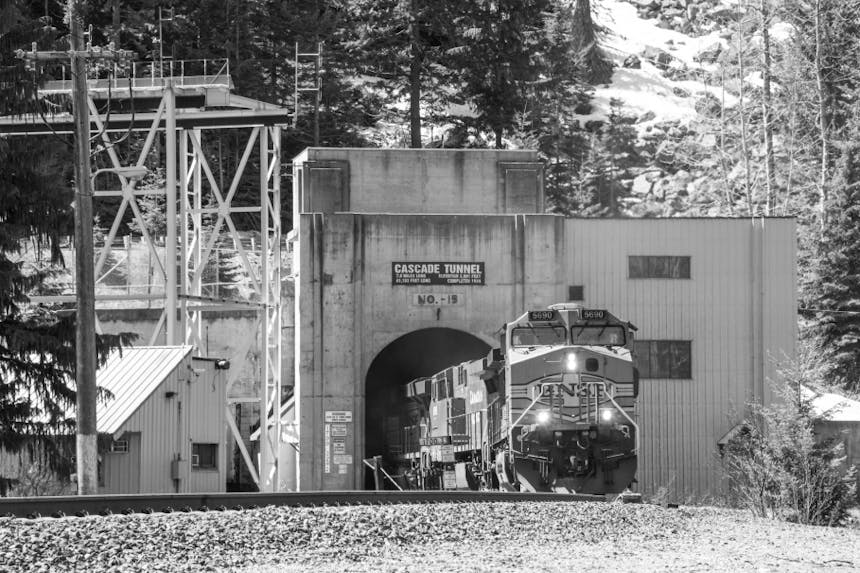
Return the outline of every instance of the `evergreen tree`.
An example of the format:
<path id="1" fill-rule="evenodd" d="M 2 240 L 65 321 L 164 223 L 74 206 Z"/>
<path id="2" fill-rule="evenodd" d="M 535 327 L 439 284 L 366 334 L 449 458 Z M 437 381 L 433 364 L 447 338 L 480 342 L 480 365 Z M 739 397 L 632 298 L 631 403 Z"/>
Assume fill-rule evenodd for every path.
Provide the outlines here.
<path id="1" fill-rule="evenodd" d="M 540 56 L 545 50 L 545 37 L 542 33 L 542 28 L 549 6 L 549 0 L 475 0 L 462 4 L 455 22 L 460 32 L 456 47 L 450 51 L 462 82 L 461 94 L 473 103 L 478 113 L 474 127 L 492 132 L 496 148 L 502 148 L 505 133 L 515 129 L 517 115 L 529 111 L 531 86 L 540 79 Z"/>
<path id="2" fill-rule="evenodd" d="M 637 134 L 632 125 L 634 119 L 623 114 L 621 109 L 623 104 L 620 100 L 612 99 L 610 103 L 610 113 L 607 120 L 593 137 L 589 153 L 590 161 L 584 166 L 581 174 L 582 188 L 591 199 L 584 207 L 584 214 L 615 217 L 622 215 L 625 210 L 625 198 L 629 195 L 633 179 L 631 168 L 639 163 L 639 154 L 636 146 Z"/>
<path id="3" fill-rule="evenodd" d="M 530 100 L 529 127 L 535 142 L 531 147 L 537 148 L 546 164 L 544 182 L 549 204 L 554 211 L 567 214 L 577 213 L 580 203 L 576 183 L 581 166 L 589 146 L 589 134 L 580 129 L 576 115 L 590 112 L 591 87 L 584 81 L 588 71 L 579 49 L 576 36 L 577 24 L 573 4 L 559 0 L 553 0 L 543 25 L 544 43 L 545 49 L 539 60 L 541 79 L 533 84 Z"/>
<path id="4" fill-rule="evenodd" d="M 75 330 L 74 316 L 59 316 L 53 310 L 28 304 L 28 294 L 42 289 L 42 281 L 51 272 L 51 265 L 61 265 L 60 239 L 71 232 L 73 219 L 70 206 L 73 194 L 70 184 L 71 150 L 66 141 L 59 145 L 54 141 L 15 137 L 0 139 L 0 448 L 8 452 L 17 452 L 37 441 L 41 446 L 28 450 L 48 455 L 50 464 L 68 469 L 69 457 L 60 455 L 61 446 L 70 442 L 56 438 L 74 432 L 74 417 L 70 409 L 74 404 Z M 6 115 L 31 111 L 38 105 L 33 93 L 9 82 L 8 78 L 32 77 L 21 62 L 13 59 L 15 48 L 29 49 L 31 40 L 49 41 L 55 30 L 37 20 L 27 3 L 13 4 L 0 0 L 0 72 L 0 107 Z M 98 355 L 103 361 L 111 349 L 130 342 L 130 335 L 97 337 Z M 27 266 L 21 255 L 25 243 L 33 244 L 37 259 Z M 41 265 L 35 266 L 42 251 L 48 253 Z"/>
<path id="5" fill-rule="evenodd" d="M 571 38 L 575 52 L 579 55 L 586 73 L 585 78 L 587 82 L 591 84 L 606 83 L 610 81 L 612 74 L 612 65 L 600 48 L 597 39 L 596 29 L 592 17 L 592 5 L 591 0 L 574 0 L 573 27 Z"/>
<path id="6" fill-rule="evenodd" d="M 840 156 L 830 193 L 832 200 L 828 215 L 829 223 L 822 233 L 818 246 L 819 257 L 807 304 L 818 311 L 813 318 L 811 332 L 819 337 L 821 343 L 832 351 L 832 361 L 829 375 L 850 390 L 860 391 L 860 116 L 854 120 L 854 128 L 850 132 L 853 136 L 846 139 L 840 146 Z"/>
<path id="7" fill-rule="evenodd" d="M 433 2 L 429 0 L 362 0 L 348 3 L 350 21 L 354 24 L 346 44 L 352 58 L 367 76 L 380 78 L 377 85 L 388 91 L 394 103 L 405 98 L 408 102 L 408 118 L 410 147 L 421 148 L 422 108 L 437 109 L 447 101 L 446 93 L 438 88 L 448 80 L 443 55 L 450 42 L 451 6 L 447 3 Z"/>

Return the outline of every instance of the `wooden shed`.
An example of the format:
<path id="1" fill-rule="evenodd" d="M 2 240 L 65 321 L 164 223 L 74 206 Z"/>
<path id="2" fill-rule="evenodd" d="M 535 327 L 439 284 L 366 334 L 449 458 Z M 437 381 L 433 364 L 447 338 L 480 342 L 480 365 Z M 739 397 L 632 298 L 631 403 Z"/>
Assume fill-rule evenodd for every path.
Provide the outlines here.
<path id="1" fill-rule="evenodd" d="M 153 493 L 220 492 L 226 490 L 226 373 L 229 363 L 223 360 L 193 356 L 193 346 L 132 347 L 113 354 L 97 374 L 97 384 L 112 395 L 107 398 L 100 398 L 97 410 L 98 430 L 100 436 L 99 493 Z"/>

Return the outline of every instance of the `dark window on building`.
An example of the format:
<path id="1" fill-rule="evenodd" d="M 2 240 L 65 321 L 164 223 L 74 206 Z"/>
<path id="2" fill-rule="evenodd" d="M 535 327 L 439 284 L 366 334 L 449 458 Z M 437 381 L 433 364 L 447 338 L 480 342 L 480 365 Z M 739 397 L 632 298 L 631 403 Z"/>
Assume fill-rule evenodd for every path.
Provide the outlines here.
<path id="1" fill-rule="evenodd" d="M 110 451 L 112 453 L 128 453 L 128 440 L 115 440 L 111 442 Z"/>
<path id="2" fill-rule="evenodd" d="M 628 274 L 630 279 L 653 278 L 688 279 L 691 277 L 691 257 L 687 256 L 628 256 Z"/>
<path id="3" fill-rule="evenodd" d="M 662 379 L 692 379 L 692 372 L 691 361 L 692 356 L 691 341 L 643 340 L 638 340 L 634 342 L 635 361 L 641 378 Z"/>
<path id="4" fill-rule="evenodd" d="M 217 469 L 217 444 L 194 443 L 192 449 L 192 469 Z"/>
<path id="5" fill-rule="evenodd" d="M 584 301 L 584 286 L 580 285 L 569 285 L 568 301 Z"/>

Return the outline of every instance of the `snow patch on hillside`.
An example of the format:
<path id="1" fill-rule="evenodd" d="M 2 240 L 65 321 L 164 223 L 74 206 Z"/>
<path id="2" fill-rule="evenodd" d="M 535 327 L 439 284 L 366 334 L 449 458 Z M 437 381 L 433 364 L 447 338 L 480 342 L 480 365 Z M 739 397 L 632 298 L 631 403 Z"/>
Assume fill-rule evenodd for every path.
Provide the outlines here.
<path id="1" fill-rule="evenodd" d="M 715 32 L 699 37 L 691 37 L 676 31 L 660 28 L 655 20 L 646 20 L 639 17 L 636 6 L 624 0 L 604 0 L 596 16 L 597 22 L 612 31 L 603 41 L 604 48 L 616 66 L 611 83 L 595 88 L 592 114 L 575 116 L 581 124 L 594 120 L 605 120 L 608 115 L 610 98 L 622 99 L 626 113 L 650 118 L 637 124 L 641 130 L 658 123 L 670 121 L 689 122 L 697 116 L 695 101 L 705 92 L 711 93 L 730 107 L 736 103 L 736 97 L 717 86 L 708 86 L 704 82 L 693 80 L 672 80 L 664 76 L 660 69 L 640 55 L 648 48 L 656 48 L 670 54 L 680 64 L 691 70 L 711 71 L 716 65 L 697 62 L 694 56 L 716 44 L 726 48 L 726 41 Z M 622 67 L 624 60 L 631 55 L 641 56 L 640 69 Z"/>
<path id="2" fill-rule="evenodd" d="M 719 43 L 725 47 L 726 43 L 717 32 L 698 37 L 691 37 L 676 31 L 660 28 L 657 20 L 644 20 L 639 17 L 636 6 L 624 0 L 605 0 L 601 4 L 602 9 L 597 14 L 598 22 L 612 30 L 612 35 L 607 39 L 606 46 L 626 54 L 639 53 L 648 46 L 658 47 L 666 50 L 693 69 L 703 67 L 694 60 L 694 56 L 712 44 Z"/>

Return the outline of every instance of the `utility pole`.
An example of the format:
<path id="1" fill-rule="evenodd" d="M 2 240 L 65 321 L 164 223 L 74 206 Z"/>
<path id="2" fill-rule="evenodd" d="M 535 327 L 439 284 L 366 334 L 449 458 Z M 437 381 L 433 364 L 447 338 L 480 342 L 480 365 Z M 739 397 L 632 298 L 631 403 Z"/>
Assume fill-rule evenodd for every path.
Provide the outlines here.
<path id="1" fill-rule="evenodd" d="M 75 131 L 75 176 L 77 192 L 75 196 L 76 294 L 76 463 L 78 495 L 98 494 L 97 464 L 96 371 L 95 304 L 93 252 L 93 206 L 90 173 L 90 127 L 86 78 L 87 62 L 79 53 L 83 47 L 83 32 L 77 8 L 77 0 L 69 0 L 70 35 L 73 108 Z"/>
<path id="2" fill-rule="evenodd" d="M 79 495 L 98 494 L 97 462 L 96 375 L 95 300 L 94 287 L 93 201 L 90 160 L 90 124 L 88 104 L 87 61 L 91 59 L 126 60 L 131 59 L 131 52 L 96 49 L 84 44 L 83 30 L 79 8 L 80 0 L 68 0 L 68 14 L 70 30 L 70 52 L 40 52 L 35 50 L 35 43 L 32 52 L 19 51 L 17 56 L 23 59 L 39 61 L 69 60 L 71 64 L 73 112 L 75 131 L 75 204 L 76 300 L 76 468 Z"/>

